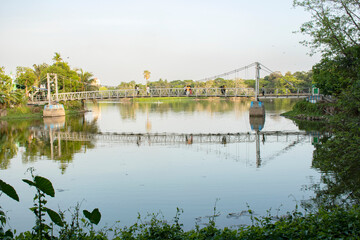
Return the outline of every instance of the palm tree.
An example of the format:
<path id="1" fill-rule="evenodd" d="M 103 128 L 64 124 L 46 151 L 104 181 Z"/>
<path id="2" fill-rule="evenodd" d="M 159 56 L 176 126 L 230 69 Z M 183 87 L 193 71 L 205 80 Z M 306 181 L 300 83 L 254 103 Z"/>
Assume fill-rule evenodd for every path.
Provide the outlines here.
<path id="1" fill-rule="evenodd" d="M 36 84 L 35 82 L 34 84 L 35 86 L 40 87 L 41 83 L 41 73 L 44 72 L 42 71 L 48 67 L 49 66 L 45 63 L 41 64 L 37 64 L 39 65 L 33 64 L 33 66 L 34 70 L 33 70 L 37 78 Z"/>
<path id="2" fill-rule="evenodd" d="M 146 88 L 147 86 L 148 80 L 150 77 L 151 72 L 150 72 L 147 70 L 145 70 L 143 74 L 146 81 Z"/>
<path id="3" fill-rule="evenodd" d="M 77 69 L 79 78 L 80 78 L 80 81 L 82 84 L 83 91 L 87 89 L 84 87 L 89 85 L 94 81 L 93 74 L 89 72 L 84 72 L 83 69 L 79 68 L 81 69 Z"/>
<path id="4" fill-rule="evenodd" d="M 63 60 L 60 55 L 60 53 L 55 52 L 55 57 L 54 55 L 53 59 L 56 63 L 56 66 L 59 62 L 63 61 Z"/>

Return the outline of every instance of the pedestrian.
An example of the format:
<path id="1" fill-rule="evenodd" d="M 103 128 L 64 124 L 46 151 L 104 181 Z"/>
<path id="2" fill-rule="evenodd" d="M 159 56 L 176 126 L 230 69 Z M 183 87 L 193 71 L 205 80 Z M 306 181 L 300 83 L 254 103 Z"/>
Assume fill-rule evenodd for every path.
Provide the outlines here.
<path id="1" fill-rule="evenodd" d="M 262 96 L 264 96 L 265 92 L 265 88 L 263 84 L 261 91 L 262 89 Z"/>
<path id="2" fill-rule="evenodd" d="M 147 95 L 151 94 L 150 93 L 150 87 L 148 86 L 147 85 L 146 90 Z"/>
<path id="3" fill-rule="evenodd" d="M 186 91 L 186 95 L 189 96 L 190 94 L 191 87 L 188 85 L 187 84 Z"/>

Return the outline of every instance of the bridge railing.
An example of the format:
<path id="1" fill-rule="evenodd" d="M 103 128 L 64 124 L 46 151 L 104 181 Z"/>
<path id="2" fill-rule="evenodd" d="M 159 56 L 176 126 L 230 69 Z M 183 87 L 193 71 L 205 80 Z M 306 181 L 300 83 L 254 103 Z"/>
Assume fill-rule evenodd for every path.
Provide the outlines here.
<path id="1" fill-rule="evenodd" d="M 309 88 L 265 88 L 264 91 L 264 95 L 300 95 L 304 95 L 311 94 L 311 89 Z M 261 89 L 259 94 L 262 95 L 262 91 Z"/>
<path id="2" fill-rule="evenodd" d="M 134 89 L 123 89 L 99 91 L 71 92 L 58 94 L 58 101 L 87 100 L 98 99 L 96 100 L 107 99 L 132 98 L 141 97 L 180 97 L 184 96 L 195 97 L 250 97 L 255 95 L 254 88 L 191 88 L 188 94 L 185 88 L 151 88 L 148 93 L 145 89 L 136 90 Z M 297 95 L 311 95 L 311 89 L 307 88 L 270 88 L 268 89 L 264 89 L 264 96 Z M 29 101 L 36 102 L 40 102 L 47 101 L 46 96 L 33 96 Z M 52 101 L 56 101 L 56 96 L 52 93 L 51 98 Z M 259 95 L 262 96 L 262 90 L 261 88 Z"/>

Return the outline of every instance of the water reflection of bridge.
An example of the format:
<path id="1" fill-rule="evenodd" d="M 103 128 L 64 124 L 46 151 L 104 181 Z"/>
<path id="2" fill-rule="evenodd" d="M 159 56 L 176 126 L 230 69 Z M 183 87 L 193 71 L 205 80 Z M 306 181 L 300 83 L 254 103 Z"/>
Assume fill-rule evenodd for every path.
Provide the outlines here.
<path id="1" fill-rule="evenodd" d="M 201 133 L 195 134 L 173 133 L 95 133 L 97 134 L 83 132 L 45 131 L 35 131 L 34 133 L 36 137 L 48 137 L 50 133 L 53 140 L 84 141 L 90 141 L 94 142 L 98 141 L 105 142 L 114 142 L 126 144 L 148 145 L 155 144 L 165 145 L 184 144 L 199 144 L 203 143 L 212 144 L 223 144 L 247 142 L 256 142 L 259 136 L 263 139 L 260 141 L 273 142 L 278 142 L 311 141 L 311 137 L 305 132 L 293 131 L 295 132 L 264 131 L 258 134 L 254 132 L 236 133 L 222 133 L 216 134 L 212 133 L 206 134 Z"/>

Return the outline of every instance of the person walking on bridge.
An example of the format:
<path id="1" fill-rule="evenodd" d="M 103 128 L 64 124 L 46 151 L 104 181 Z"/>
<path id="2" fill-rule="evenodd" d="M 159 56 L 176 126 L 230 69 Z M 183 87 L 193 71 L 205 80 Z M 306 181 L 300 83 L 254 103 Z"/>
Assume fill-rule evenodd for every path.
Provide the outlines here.
<path id="1" fill-rule="evenodd" d="M 186 90 L 186 95 L 189 96 L 191 92 L 190 93 L 191 89 L 190 85 L 187 85 Z"/>

